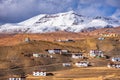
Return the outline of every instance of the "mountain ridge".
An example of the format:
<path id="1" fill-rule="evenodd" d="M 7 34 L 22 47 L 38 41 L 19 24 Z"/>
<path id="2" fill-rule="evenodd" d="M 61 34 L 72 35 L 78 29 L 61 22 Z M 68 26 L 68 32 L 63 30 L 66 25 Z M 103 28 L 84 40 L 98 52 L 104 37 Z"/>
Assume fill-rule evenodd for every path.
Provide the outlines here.
<path id="1" fill-rule="evenodd" d="M 84 29 L 88 29 L 89 30 L 90 28 L 90 31 L 95 29 L 104 28 L 115 27 L 120 26 L 120 22 L 119 20 L 105 17 L 98 16 L 94 17 L 90 17 L 81 15 L 76 13 L 77 12 L 71 11 L 68 12 L 55 14 L 42 14 L 31 18 L 22 22 L 14 24 L 5 24 L 1 26 L 0 27 L 0 33 L 43 33 L 50 32 L 61 31 L 76 32 L 80 32 Z"/>

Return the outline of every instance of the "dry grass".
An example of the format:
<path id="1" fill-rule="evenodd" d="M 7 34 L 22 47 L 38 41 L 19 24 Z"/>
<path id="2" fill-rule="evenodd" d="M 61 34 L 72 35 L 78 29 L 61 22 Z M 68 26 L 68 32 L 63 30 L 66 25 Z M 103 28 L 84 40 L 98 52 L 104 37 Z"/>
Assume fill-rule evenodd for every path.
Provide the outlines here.
<path id="1" fill-rule="evenodd" d="M 37 80 L 50 80 L 48 79 L 55 80 L 112 80 L 112 78 L 115 80 L 117 80 L 118 77 L 120 79 L 119 75 L 120 75 L 119 71 L 120 71 L 119 69 L 109 69 L 106 67 L 91 67 L 89 68 L 76 68 L 68 70 L 64 70 L 55 72 L 52 72 L 56 75 L 49 77 L 34 77 L 29 75 L 27 79 L 28 80 L 32 79 Z"/>

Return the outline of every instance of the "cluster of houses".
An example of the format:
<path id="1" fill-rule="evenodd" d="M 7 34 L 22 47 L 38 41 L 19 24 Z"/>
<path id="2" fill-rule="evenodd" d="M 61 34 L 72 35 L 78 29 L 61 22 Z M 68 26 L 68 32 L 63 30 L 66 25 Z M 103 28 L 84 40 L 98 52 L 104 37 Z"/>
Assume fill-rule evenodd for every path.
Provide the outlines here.
<path id="1" fill-rule="evenodd" d="M 86 61 L 78 61 L 80 62 L 76 62 L 74 65 L 77 67 L 86 67 L 90 66 L 90 62 Z M 72 63 L 63 63 L 63 65 L 62 63 L 63 67 L 71 67 L 72 65 Z"/>
<path id="2" fill-rule="evenodd" d="M 48 49 L 44 51 L 47 51 L 49 55 L 41 53 L 32 53 L 32 56 L 36 58 L 43 57 L 41 58 L 45 58 L 48 57 L 53 58 L 54 53 L 55 54 L 58 54 L 63 55 L 61 54 L 71 55 L 72 60 L 73 59 L 77 59 L 79 60 L 80 58 L 80 61 L 74 63 L 75 66 L 78 67 L 86 67 L 90 66 L 90 62 L 85 60 L 84 60 L 86 56 L 82 53 L 81 52 L 79 53 L 71 53 L 67 50 L 65 49 L 61 49 L 57 48 L 59 49 Z M 99 50 L 90 50 L 89 53 L 89 57 L 94 58 L 103 58 L 105 57 L 103 51 Z M 112 57 L 111 59 L 112 63 L 108 63 L 107 67 L 112 68 L 120 68 L 120 57 Z M 98 40 L 104 40 L 106 36 L 107 37 L 117 37 L 118 35 L 114 33 L 105 33 L 103 34 L 99 34 L 103 37 L 99 37 Z M 49 74 L 49 73 L 42 71 L 34 71 L 32 74 L 32 75 L 37 77 L 40 76 L 45 76 L 49 75 Z M 66 63 L 62 63 L 62 66 L 65 67 L 70 67 L 74 64 L 70 62 Z M 74 42 L 74 40 L 68 39 L 64 40 L 56 40 L 59 42 Z M 13 78 L 9 78 L 9 80 L 25 80 L 24 78 L 14 77 Z M 24 41 L 28 43 L 31 41 L 30 38 L 25 38 L 25 39 Z M 50 74 L 50 75 L 54 75 L 52 74 Z"/>
<path id="3" fill-rule="evenodd" d="M 53 55 L 56 54 L 60 55 L 64 54 L 69 55 L 69 58 L 71 55 L 71 59 L 77 60 L 77 62 L 73 63 L 72 62 L 62 63 L 62 66 L 65 67 L 70 67 L 74 65 L 74 66 L 79 67 L 87 67 L 91 65 L 89 61 L 83 60 L 87 57 L 82 53 L 81 52 L 79 53 L 72 53 L 65 49 L 49 49 L 51 50 L 48 49 L 44 51 L 47 51 L 49 55 L 41 53 L 35 53 L 31 54 L 34 55 L 32 56 L 36 58 L 40 57 L 44 57 L 42 58 L 48 57 L 53 58 Z M 89 57 L 94 58 L 101 58 L 105 57 L 103 51 L 99 50 L 90 50 L 89 53 Z M 110 64 L 110 63 L 107 65 L 110 69 L 111 67 L 114 68 L 120 68 L 120 64 L 115 62 L 120 62 L 120 57 L 112 57 L 111 60 L 111 61 L 115 63 Z M 47 72 L 39 71 L 34 71 L 33 74 L 33 76 L 37 76 L 35 77 L 40 76 L 46 76 L 49 74 Z M 9 78 L 9 80 L 23 80 L 25 79 L 19 78 Z"/>
<path id="4" fill-rule="evenodd" d="M 115 33 L 103 33 L 101 34 L 100 35 L 100 36 L 105 37 L 118 37 L 119 35 Z"/>
<path id="5" fill-rule="evenodd" d="M 108 68 L 120 68 L 120 57 L 112 57 L 111 59 L 112 63 L 108 63 L 108 66 L 107 64 Z"/>
<path id="6" fill-rule="evenodd" d="M 86 57 L 82 54 L 84 53 L 71 53 L 67 50 L 57 49 L 53 49 L 51 50 L 45 50 L 50 54 L 62 54 L 71 55 L 71 58 L 74 59 L 80 59 L 82 60 Z M 85 61 L 78 61 L 80 62 L 76 62 L 75 65 L 77 67 L 85 67 L 89 66 L 89 62 Z M 72 63 L 63 63 L 63 65 L 62 63 L 63 67 L 68 67 L 72 66 Z"/>

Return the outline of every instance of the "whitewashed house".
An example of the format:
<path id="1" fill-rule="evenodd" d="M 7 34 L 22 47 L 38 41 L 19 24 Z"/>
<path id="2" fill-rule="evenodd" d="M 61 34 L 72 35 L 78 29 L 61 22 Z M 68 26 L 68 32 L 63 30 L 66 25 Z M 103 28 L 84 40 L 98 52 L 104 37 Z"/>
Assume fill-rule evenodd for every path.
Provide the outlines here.
<path id="1" fill-rule="evenodd" d="M 54 50 L 47 50 L 49 54 L 67 54 L 68 52 L 68 50 L 56 49 L 52 49 Z"/>
<path id="2" fill-rule="evenodd" d="M 54 49 L 54 54 L 61 54 L 61 49 Z"/>
<path id="3" fill-rule="evenodd" d="M 51 54 L 61 54 L 61 49 L 55 49 L 51 50 L 48 50 L 48 53 Z"/>
<path id="4" fill-rule="evenodd" d="M 37 53 L 33 53 L 33 57 L 39 57 L 39 54 Z"/>
<path id="5" fill-rule="evenodd" d="M 104 57 L 103 52 L 99 50 L 90 50 L 89 55 L 90 53 L 90 57 Z"/>
<path id="6" fill-rule="evenodd" d="M 48 57 L 48 55 L 40 53 L 33 53 L 33 57 Z"/>
<path id="7" fill-rule="evenodd" d="M 68 54 L 69 53 L 68 50 L 61 50 L 61 53 L 64 54 Z"/>
<path id="8" fill-rule="evenodd" d="M 69 42 L 75 42 L 75 41 L 71 39 L 67 39 L 64 41 Z"/>
<path id="9" fill-rule="evenodd" d="M 63 63 L 63 65 L 62 63 L 63 67 L 70 67 L 71 65 L 71 63 Z"/>
<path id="10" fill-rule="evenodd" d="M 108 64 L 107 67 L 110 68 L 120 68 L 120 64 Z"/>
<path id="11" fill-rule="evenodd" d="M 120 62 L 120 57 L 112 57 L 111 60 L 113 62 Z"/>
<path id="12" fill-rule="evenodd" d="M 76 54 L 72 54 L 72 58 L 77 59 L 83 59 L 84 57 L 82 53 L 74 53 Z"/>
<path id="13" fill-rule="evenodd" d="M 33 76 L 46 76 L 46 72 L 42 72 L 36 71 L 38 72 L 33 72 Z"/>
<path id="14" fill-rule="evenodd" d="M 25 41 L 26 42 L 30 42 L 30 38 L 29 37 L 25 38 L 24 42 Z"/>
<path id="15" fill-rule="evenodd" d="M 111 64 L 108 64 L 107 67 L 110 68 L 111 68 Z"/>
<path id="16" fill-rule="evenodd" d="M 53 55 L 50 55 L 50 58 L 53 58 Z"/>
<path id="17" fill-rule="evenodd" d="M 99 37 L 98 40 L 104 40 L 106 38 L 102 37 Z"/>
<path id="18" fill-rule="evenodd" d="M 74 64 L 78 67 L 88 67 L 89 66 L 89 62 L 85 61 L 80 61 L 82 62 L 78 62 Z"/>
<path id="19" fill-rule="evenodd" d="M 25 79 L 19 78 L 9 78 L 9 80 L 23 80 Z"/>
<path id="20" fill-rule="evenodd" d="M 59 40 L 61 39 L 57 40 L 57 42 L 75 42 L 75 41 L 71 39 Z"/>
<path id="21" fill-rule="evenodd" d="M 48 53 L 51 54 L 55 54 L 54 51 L 55 50 L 48 50 Z"/>

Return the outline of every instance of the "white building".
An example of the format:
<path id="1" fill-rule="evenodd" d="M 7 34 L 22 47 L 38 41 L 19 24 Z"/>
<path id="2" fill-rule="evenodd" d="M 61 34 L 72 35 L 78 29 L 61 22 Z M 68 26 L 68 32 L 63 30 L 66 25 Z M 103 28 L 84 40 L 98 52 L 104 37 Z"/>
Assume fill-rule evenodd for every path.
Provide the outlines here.
<path id="1" fill-rule="evenodd" d="M 57 42 L 75 42 L 75 41 L 71 39 L 59 40 L 61 39 L 57 40 Z"/>
<path id="2" fill-rule="evenodd" d="M 99 37 L 98 40 L 104 40 L 106 38 L 102 37 Z"/>
<path id="3" fill-rule="evenodd" d="M 33 57 L 39 57 L 39 54 L 37 53 L 33 53 Z"/>
<path id="4" fill-rule="evenodd" d="M 74 53 L 76 54 L 72 54 L 72 58 L 77 59 L 83 59 L 84 57 L 82 53 Z"/>
<path id="5" fill-rule="evenodd" d="M 51 54 L 67 54 L 68 52 L 68 50 L 56 49 L 52 49 L 54 50 L 48 50 L 48 53 Z"/>
<path id="6" fill-rule="evenodd" d="M 55 54 L 54 51 L 55 50 L 48 50 L 48 53 L 51 54 Z"/>
<path id="7" fill-rule="evenodd" d="M 89 66 L 89 62 L 85 61 L 80 61 L 82 62 L 78 62 L 74 64 L 78 67 L 88 67 Z"/>
<path id="8" fill-rule="evenodd" d="M 22 80 L 24 79 L 18 78 L 9 78 L 9 80 Z"/>
<path id="9" fill-rule="evenodd" d="M 26 42 L 30 42 L 30 38 L 25 38 L 24 42 L 25 41 Z"/>
<path id="10" fill-rule="evenodd" d="M 113 57 L 112 56 L 111 61 L 116 62 L 120 62 L 120 57 Z"/>
<path id="11" fill-rule="evenodd" d="M 62 63 L 63 67 L 70 67 L 71 65 L 71 63 L 63 63 L 63 65 Z"/>
<path id="12" fill-rule="evenodd" d="M 33 53 L 33 57 L 48 57 L 48 55 L 40 53 Z"/>
<path id="13" fill-rule="evenodd" d="M 89 55 L 90 53 L 90 57 L 104 57 L 103 52 L 99 50 L 90 50 Z"/>
<path id="14" fill-rule="evenodd" d="M 33 76 L 46 76 L 46 72 L 33 72 Z"/>
<path id="15" fill-rule="evenodd" d="M 50 55 L 50 58 L 53 58 L 53 55 Z"/>
<path id="16" fill-rule="evenodd" d="M 61 50 L 61 53 L 64 54 L 68 54 L 68 50 Z"/>

